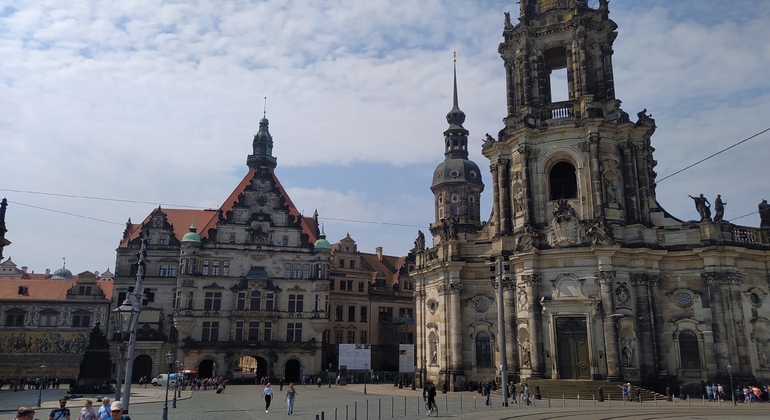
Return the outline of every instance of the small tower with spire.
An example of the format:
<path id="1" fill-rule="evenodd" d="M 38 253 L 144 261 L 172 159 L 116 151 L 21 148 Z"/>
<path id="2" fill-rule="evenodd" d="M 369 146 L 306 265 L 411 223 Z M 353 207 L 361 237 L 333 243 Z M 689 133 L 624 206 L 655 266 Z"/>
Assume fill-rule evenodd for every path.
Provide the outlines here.
<path id="1" fill-rule="evenodd" d="M 247 157 L 247 163 L 248 167 L 257 170 L 263 169 L 272 170 L 277 166 L 277 161 L 276 157 L 272 156 L 272 152 L 273 142 L 271 134 L 269 132 L 269 122 L 266 116 L 266 96 L 265 98 L 265 105 L 263 111 L 263 117 L 259 122 L 259 130 L 255 135 L 253 141 L 253 153 Z"/>
<path id="2" fill-rule="evenodd" d="M 479 167 L 472 161 L 468 159 L 468 131 L 463 126 L 466 117 L 464 112 L 459 109 L 457 84 L 456 57 L 456 52 L 453 67 L 454 84 L 453 97 L 453 106 L 446 117 L 449 127 L 444 133 L 444 150 L 445 160 L 437 166 L 434 171 L 431 189 L 434 194 L 435 220 L 430 229 L 435 243 L 451 240 L 464 239 L 465 234 L 476 232 L 481 227 L 479 198 L 484 188 Z"/>

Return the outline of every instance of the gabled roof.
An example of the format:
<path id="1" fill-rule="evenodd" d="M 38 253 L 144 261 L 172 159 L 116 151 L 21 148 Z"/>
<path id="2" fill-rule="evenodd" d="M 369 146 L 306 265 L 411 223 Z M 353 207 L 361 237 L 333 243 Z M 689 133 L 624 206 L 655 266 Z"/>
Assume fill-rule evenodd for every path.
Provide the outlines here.
<path id="1" fill-rule="evenodd" d="M 157 208 L 144 219 L 142 223 L 127 225 L 126 234 L 118 247 L 123 248 L 127 247 L 129 242 L 139 237 L 142 225 L 147 224 L 155 211 L 161 211 L 167 216 L 167 220 L 174 228 L 174 236 L 181 241 L 185 233 L 187 233 L 194 218 L 196 226 L 202 226 L 198 229 L 198 233 L 202 239 L 207 239 L 209 230 L 216 227 L 219 220 L 218 213 L 225 215 L 232 210 L 239 197 L 250 184 L 255 174 L 255 169 L 250 168 L 248 172 L 224 202 L 219 209 L 194 210 L 182 209 Z M 313 217 L 303 217 L 301 224 L 302 233 L 307 235 L 309 243 L 313 244 L 319 237 L 318 221 Z M 269 171 L 280 194 L 284 199 L 289 209 L 289 214 L 295 217 L 302 216 L 293 203 L 274 173 Z"/>
<path id="2" fill-rule="evenodd" d="M 190 226 L 194 219 L 197 225 L 209 225 L 212 221 L 215 225 L 217 217 L 217 210 L 212 209 L 202 210 L 178 209 L 171 209 L 165 208 L 161 210 L 166 215 L 168 223 L 174 226 L 174 236 L 181 241 L 184 234 L 188 232 Z M 127 234 L 121 242 L 119 246 L 121 248 L 127 247 L 128 243 L 139 237 L 141 232 L 142 225 L 149 223 L 153 213 L 159 209 L 156 209 L 151 213 L 140 223 L 127 226 Z M 201 238 L 208 238 L 208 229 L 199 232 Z"/>
<path id="3" fill-rule="evenodd" d="M 380 272 L 383 274 L 388 284 L 393 285 L 399 283 L 399 271 L 405 265 L 406 257 L 383 256 L 381 261 L 376 254 L 360 253 L 361 257 L 366 263 L 372 272 L 371 282 L 374 282 Z"/>
<path id="4" fill-rule="evenodd" d="M 61 280 L 47 279 L 41 274 L 31 274 L 29 279 L 6 279 L 0 280 L 0 300 L 11 301 L 28 301 L 33 300 L 62 301 L 66 300 L 67 291 L 78 284 L 78 275 L 72 280 Z M 111 301 L 113 292 L 113 282 L 110 280 L 100 280 L 95 283 L 103 292 L 105 296 L 105 301 Z M 23 294 L 19 294 L 20 285 L 26 288 Z"/>

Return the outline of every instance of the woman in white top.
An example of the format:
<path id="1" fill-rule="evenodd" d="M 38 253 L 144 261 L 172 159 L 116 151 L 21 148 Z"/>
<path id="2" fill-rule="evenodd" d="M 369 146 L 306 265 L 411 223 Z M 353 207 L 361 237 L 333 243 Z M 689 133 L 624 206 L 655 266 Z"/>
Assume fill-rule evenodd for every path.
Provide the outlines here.
<path id="1" fill-rule="evenodd" d="M 263 394 L 265 398 L 266 410 L 265 412 L 267 413 L 273 396 L 273 390 L 270 383 L 268 382 L 263 390 Z"/>

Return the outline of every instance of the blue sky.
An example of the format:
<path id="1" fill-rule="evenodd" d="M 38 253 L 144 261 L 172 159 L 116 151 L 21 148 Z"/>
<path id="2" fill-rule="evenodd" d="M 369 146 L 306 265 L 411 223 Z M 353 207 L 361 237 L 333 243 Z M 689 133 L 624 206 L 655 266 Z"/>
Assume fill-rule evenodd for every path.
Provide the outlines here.
<path id="1" fill-rule="evenodd" d="M 37 1 L 0 4 L 0 195 L 9 199 L 6 258 L 37 272 L 60 267 L 63 256 L 72 272 L 114 269 L 115 254 L 126 220 L 140 221 L 156 206 L 218 207 L 243 176 L 265 97 L 278 163 L 276 173 L 298 208 L 309 216 L 317 208 L 330 242 L 351 234 L 365 253 L 381 245 L 387 255 L 405 255 L 420 228 L 425 232 L 433 216 L 431 172 L 443 158 L 442 142 L 452 95 L 452 52 L 456 49 L 460 108 L 467 114 L 471 157 L 483 171 L 487 190 L 482 197 L 482 219 L 488 218 L 492 202 L 487 161 L 480 155 L 481 137 L 500 130 L 505 110 L 503 65 L 498 53 L 505 10 L 516 16 L 519 5 L 511 1 L 217 1 Z M 659 125 L 653 139 L 659 179 L 770 126 L 770 80 L 766 77 L 770 62 L 770 2 L 699 0 L 657 1 L 615 0 L 610 3 L 611 17 L 619 26 L 613 61 L 617 94 L 624 110 L 633 116 L 645 107 Z M 728 220 L 754 212 L 760 200 L 770 196 L 765 178 L 770 136 L 765 134 L 661 183 L 657 190 L 658 202 L 672 214 L 687 221 L 698 217 L 689 194 L 723 195 Z M 29 192 L 121 199 L 138 203 L 86 199 Z M 757 214 L 734 220 L 740 225 L 759 226 Z"/>

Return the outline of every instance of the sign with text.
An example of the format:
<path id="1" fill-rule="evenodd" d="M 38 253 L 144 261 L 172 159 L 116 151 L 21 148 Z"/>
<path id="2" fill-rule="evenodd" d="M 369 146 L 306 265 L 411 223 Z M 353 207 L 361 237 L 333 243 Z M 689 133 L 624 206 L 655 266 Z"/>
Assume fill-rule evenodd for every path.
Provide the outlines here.
<path id="1" fill-rule="evenodd" d="M 339 355 L 338 366 L 346 366 L 348 370 L 363 370 L 372 368 L 371 359 L 371 349 L 370 345 L 358 344 L 339 344 Z"/>

